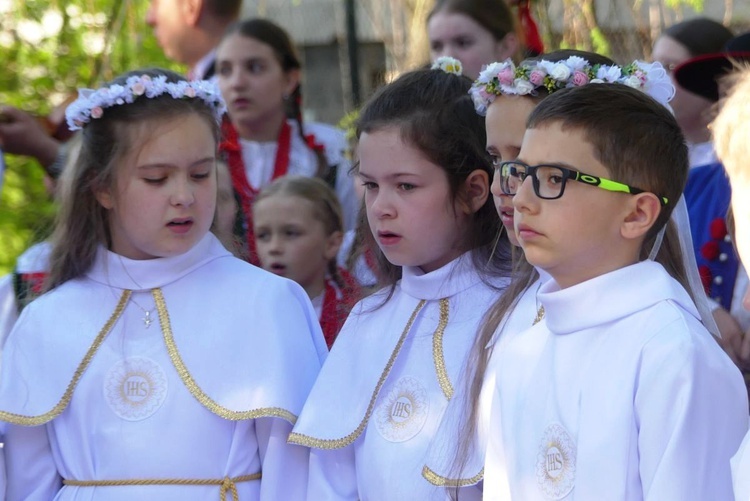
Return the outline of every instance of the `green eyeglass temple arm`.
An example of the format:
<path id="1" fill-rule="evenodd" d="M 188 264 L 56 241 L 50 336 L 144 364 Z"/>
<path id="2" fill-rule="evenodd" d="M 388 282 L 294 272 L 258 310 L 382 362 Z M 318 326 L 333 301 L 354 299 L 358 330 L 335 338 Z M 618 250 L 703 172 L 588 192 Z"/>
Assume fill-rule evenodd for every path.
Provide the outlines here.
<path id="1" fill-rule="evenodd" d="M 587 184 L 599 187 L 608 191 L 635 194 L 643 193 L 646 191 L 625 184 L 591 175 L 585 174 L 575 171 L 571 171 L 574 180 Z M 663 206 L 668 205 L 668 197 L 657 196 Z"/>

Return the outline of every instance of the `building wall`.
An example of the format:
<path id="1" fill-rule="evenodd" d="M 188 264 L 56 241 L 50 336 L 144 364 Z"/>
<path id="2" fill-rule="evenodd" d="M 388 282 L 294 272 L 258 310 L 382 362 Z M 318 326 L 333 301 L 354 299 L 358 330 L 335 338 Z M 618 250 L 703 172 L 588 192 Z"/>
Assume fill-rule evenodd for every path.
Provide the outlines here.
<path id="1" fill-rule="evenodd" d="M 346 46 L 346 26 L 343 0 L 244 0 L 243 17 L 261 16 L 270 18 L 285 28 L 298 45 L 303 61 L 303 86 L 305 115 L 309 118 L 335 124 L 342 116 L 356 107 L 352 101 Z M 731 26 L 738 33 L 750 29 L 750 0 L 704 0 L 704 10 L 699 13 L 687 7 L 669 8 L 666 0 L 593 0 L 596 19 L 606 39 L 610 55 L 618 62 L 629 62 L 636 58 L 649 58 L 651 43 L 665 26 L 699 15 L 710 17 Z M 365 100 L 383 79 L 386 73 L 404 65 L 396 63 L 407 51 L 426 48 L 409 46 L 415 29 L 423 29 L 425 21 L 420 18 L 413 23 L 404 7 L 406 0 L 357 0 L 357 35 L 360 42 L 359 54 L 361 94 Z M 563 34 L 581 20 L 571 19 L 577 15 L 576 9 L 589 0 L 531 0 L 541 10 L 537 13 L 542 31 L 549 37 L 554 49 L 563 43 Z M 429 9 L 433 0 L 409 0 L 412 7 L 422 2 L 422 13 Z M 634 13 L 632 6 L 635 1 L 640 2 L 641 8 Z M 421 37 L 417 43 L 425 44 Z"/>

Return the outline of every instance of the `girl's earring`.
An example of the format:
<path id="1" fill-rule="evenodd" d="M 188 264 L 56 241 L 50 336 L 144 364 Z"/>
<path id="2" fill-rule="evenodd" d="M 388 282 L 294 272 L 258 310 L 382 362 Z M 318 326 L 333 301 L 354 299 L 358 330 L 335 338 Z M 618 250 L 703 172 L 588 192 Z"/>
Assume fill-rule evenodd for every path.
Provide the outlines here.
<path id="1" fill-rule="evenodd" d="M 284 93 L 283 95 L 282 93 L 282 99 L 285 101 L 289 101 L 290 95 L 288 93 Z"/>

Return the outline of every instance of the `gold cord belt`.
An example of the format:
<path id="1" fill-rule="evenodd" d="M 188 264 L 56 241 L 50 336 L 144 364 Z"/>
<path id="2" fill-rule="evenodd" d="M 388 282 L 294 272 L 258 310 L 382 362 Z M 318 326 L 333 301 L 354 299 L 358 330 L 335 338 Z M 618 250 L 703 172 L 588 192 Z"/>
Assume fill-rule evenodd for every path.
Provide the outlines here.
<path id="1" fill-rule="evenodd" d="M 233 477 L 225 477 L 222 479 L 140 479 L 118 480 L 98 480 L 90 481 L 68 480 L 63 480 L 63 485 L 85 487 L 114 486 L 133 486 L 156 485 L 193 485 L 197 486 L 206 485 L 216 485 L 220 486 L 220 501 L 226 501 L 227 492 L 231 492 L 233 501 L 239 501 L 239 495 L 236 487 L 236 483 L 258 480 L 263 476 L 260 472 L 255 474 Z"/>

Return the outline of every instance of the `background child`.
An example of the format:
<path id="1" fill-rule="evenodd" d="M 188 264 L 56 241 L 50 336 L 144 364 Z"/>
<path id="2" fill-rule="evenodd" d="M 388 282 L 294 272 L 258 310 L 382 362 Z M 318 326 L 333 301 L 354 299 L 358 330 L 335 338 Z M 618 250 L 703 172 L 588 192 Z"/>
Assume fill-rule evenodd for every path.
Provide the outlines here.
<path id="1" fill-rule="evenodd" d="M 542 321 L 511 340 L 500 350 L 496 386 L 500 401 L 500 421 L 505 467 L 484 474 L 507 477 L 507 492 L 492 493 L 527 500 L 572 497 L 579 499 L 731 499 L 728 463 L 747 427 L 746 398 L 740 375 L 700 321 L 700 316 L 686 288 L 687 271 L 671 230 L 665 232 L 655 262 L 647 258 L 679 198 L 687 175 L 687 152 L 681 132 L 672 115 L 658 103 L 626 85 L 603 84 L 563 90 L 545 99 L 530 115 L 518 160 L 500 164 L 502 182 L 514 195 L 516 233 L 528 262 L 551 275 L 539 290 L 538 299 L 546 311 Z"/>
<path id="2" fill-rule="evenodd" d="M 68 109 L 68 124 L 84 130 L 79 162 L 63 174 L 60 213 L 53 237 L 49 286 L 53 289 L 26 307 L 5 345 L 0 382 L 0 419 L 9 422 L 5 449 L 9 498 L 119 500 L 143 498 L 208 499 L 231 494 L 234 499 L 300 499 L 307 477 L 307 450 L 285 444 L 287 436 L 319 368 L 325 349 L 315 317 L 302 288 L 232 257 L 209 231 L 215 216 L 217 190 L 215 167 L 219 120 L 224 106 L 213 84 L 201 81 L 189 83 L 170 71 L 152 70 L 128 73 L 100 90 L 85 92 Z"/>
<path id="3" fill-rule="evenodd" d="M 518 36 L 509 3 L 504 0 L 437 0 L 427 17 L 427 31 L 430 47 L 430 56 L 433 61 L 441 57 L 453 57 L 461 62 L 464 74 L 472 80 L 476 79 L 484 65 L 494 61 L 503 60 L 517 56 L 523 43 Z"/>
<path id="4" fill-rule="evenodd" d="M 441 499 L 446 495 L 421 477 L 424 455 L 455 387 L 453 383 L 462 367 L 481 316 L 505 282 L 509 265 L 508 240 L 504 238 L 494 247 L 500 225 L 489 195 L 490 162 L 484 150 L 485 139 L 482 119 L 473 112 L 468 78 L 438 70 L 423 70 L 406 74 L 374 95 L 361 112 L 358 128 L 359 175 L 365 187 L 365 204 L 370 240 L 375 240 L 385 288 L 357 304 L 347 320 L 289 441 L 312 447 L 309 499 Z M 474 490 L 466 499 L 479 499 L 482 494 Z M 451 69 L 460 72 L 457 61 L 453 60 Z"/>
<path id="5" fill-rule="evenodd" d="M 343 230 L 341 206 L 332 189 L 321 179 L 296 176 L 287 176 L 278 179 L 262 190 L 255 200 L 253 208 L 253 219 L 258 255 L 261 266 L 266 270 L 293 280 L 302 286 L 311 300 L 320 320 L 321 326 L 329 348 L 333 343 L 351 308 L 357 300 L 357 285 L 344 269 L 338 267 L 336 257 L 342 242 Z"/>
<path id="6" fill-rule="evenodd" d="M 349 172 L 350 165 L 345 156 L 347 144 L 343 131 L 321 123 L 303 123 L 301 105 L 301 64 L 288 34 L 280 27 L 266 19 L 249 19 L 230 26 L 217 50 L 216 72 L 221 92 L 227 103 L 230 122 L 225 122 L 223 129 L 225 139 L 221 147 L 229 165 L 234 187 L 240 197 L 250 261 L 257 264 L 252 233 L 252 200 L 258 191 L 275 179 L 290 174 L 322 177 L 335 189 L 343 207 L 345 229 L 353 228 L 359 206 Z"/>
<path id="7" fill-rule="evenodd" d="M 729 175 L 734 195 L 732 199 L 732 207 L 736 228 L 735 241 L 743 263 L 750 263 L 750 226 L 750 208 L 747 195 L 750 191 L 750 170 L 747 163 L 750 153 L 750 67 L 745 66 L 743 70 L 724 82 L 728 88 L 733 85 L 727 98 L 722 105 L 721 111 L 713 124 L 713 132 L 717 152 Z M 738 452 L 732 461 L 735 500 L 740 501 L 750 501 L 750 434 L 748 434 Z M 736 349 L 741 361 L 750 359 L 750 335 L 746 334 Z M 750 288 L 745 293 L 743 302 L 746 309 L 750 309 Z M 750 369 L 747 365 L 740 365 L 745 369 Z"/>

